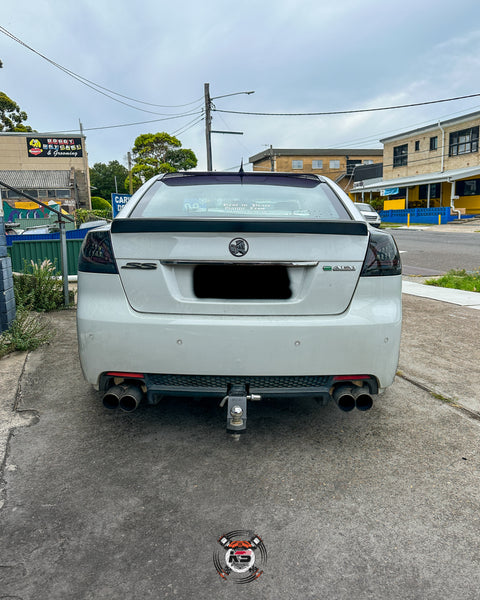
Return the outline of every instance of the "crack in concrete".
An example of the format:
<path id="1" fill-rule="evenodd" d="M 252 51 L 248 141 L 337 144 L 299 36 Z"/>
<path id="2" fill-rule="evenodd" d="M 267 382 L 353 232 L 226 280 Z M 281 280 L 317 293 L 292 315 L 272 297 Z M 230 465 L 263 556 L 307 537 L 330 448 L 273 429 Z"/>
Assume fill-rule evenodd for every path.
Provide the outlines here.
<path id="1" fill-rule="evenodd" d="M 472 419 L 480 421 L 480 413 L 467 408 L 462 405 L 456 400 L 447 396 L 440 395 L 439 393 L 423 383 L 410 376 L 408 376 L 401 371 L 397 371 L 396 376 L 397 376 L 428 393 L 433 397 L 442 402 L 448 405 Z"/>
<path id="2" fill-rule="evenodd" d="M 22 396 L 22 384 L 27 364 L 29 353 L 24 356 L 20 355 L 5 357 L 3 364 L 7 369 L 5 380 L 7 385 L 0 399 L 0 510 L 4 506 L 6 499 L 6 486 L 5 473 L 7 461 L 9 454 L 10 441 L 15 429 L 22 427 L 28 427 L 36 424 L 39 420 L 39 414 L 33 410 L 18 410 Z"/>

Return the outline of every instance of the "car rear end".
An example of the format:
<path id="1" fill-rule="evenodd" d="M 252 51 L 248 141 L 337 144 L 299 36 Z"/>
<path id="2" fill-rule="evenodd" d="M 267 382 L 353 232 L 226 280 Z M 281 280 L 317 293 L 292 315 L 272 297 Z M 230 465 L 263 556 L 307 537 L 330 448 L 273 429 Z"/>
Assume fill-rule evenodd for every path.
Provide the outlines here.
<path id="1" fill-rule="evenodd" d="M 336 184 L 314 175 L 203 173 L 178 173 L 157 177 L 138 192 L 111 225 L 88 233 L 79 260 L 78 334 L 81 363 L 86 379 L 107 395 L 107 405 L 134 409 L 144 396 L 152 405 L 165 395 L 225 396 L 234 386 L 253 396 L 308 395 L 326 399 L 333 397 L 342 409 L 371 407 L 370 397 L 392 384 L 398 361 L 401 321 L 401 269 L 398 251 L 390 234 L 370 230 Z M 125 389 L 132 386 L 142 392 L 122 404 Z"/>
<path id="2" fill-rule="evenodd" d="M 379 228 L 381 224 L 381 217 L 370 204 L 364 203 L 356 203 L 355 205 L 367 222 L 368 223 L 373 226 Z"/>

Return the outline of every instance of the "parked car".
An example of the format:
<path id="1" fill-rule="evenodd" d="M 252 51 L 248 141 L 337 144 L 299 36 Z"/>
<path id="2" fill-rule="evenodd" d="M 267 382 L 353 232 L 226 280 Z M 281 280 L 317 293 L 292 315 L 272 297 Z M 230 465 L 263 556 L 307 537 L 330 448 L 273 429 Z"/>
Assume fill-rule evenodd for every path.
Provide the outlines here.
<path id="1" fill-rule="evenodd" d="M 29 227 L 23 231 L 21 235 L 33 235 L 46 234 L 51 233 L 51 225 L 38 225 L 40 226 L 35 226 Z"/>
<path id="2" fill-rule="evenodd" d="M 8 222 L 4 224 L 5 230 L 5 234 L 8 235 L 20 235 L 22 234 L 24 230 L 22 229 L 18 223 L 8 223 Z"/>
<path id="3" fill-rule="evenodd" d="M 77 228 L 79 229 L 87 229 L 94 228 L 108 224 L 106 223 L 108 222 L 104 219 L 99 219 L 101 220 L 88 221 L 84 223 L 80 224 L 81 225 Z"/>
<path id="4" fill-rule="evenodd" d="M 381 217 L 370 204 L 366 203 L 355 203 L 355 205 L 364 217 L 369 224 L 375 227 L 379 228 L 381 224 Z"/>
<path id="5" fill-rule="evenodd" d="M 245 427 L 247 399 L 282 396 L 312 396 L 327 402 L 332 397 L 342 410 L 371 408 L 373 396 L 392 384 L 397 369 L 401 323 L 401 261 L 393 236 L 369 228 L 349 197 L 334 182 L 314 174 L 187 172 L 156 176 L 140 188 L 113 222 L 86 234 L 79 257 L 77 322 L 80 358 L 85 378 L 102 392 L 105 407 L 133 411 L 143 399 L 154 405 L 164 396 L 180 395 L 217 396 L 228 402 L 227 428 L 238 431 Z"/>

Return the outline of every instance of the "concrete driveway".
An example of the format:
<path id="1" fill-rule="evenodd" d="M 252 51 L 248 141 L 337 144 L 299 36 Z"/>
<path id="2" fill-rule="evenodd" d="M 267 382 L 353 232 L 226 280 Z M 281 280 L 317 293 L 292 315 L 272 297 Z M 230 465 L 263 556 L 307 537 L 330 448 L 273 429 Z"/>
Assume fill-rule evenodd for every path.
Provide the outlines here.
<path id="1" fill-rule="evenodd" d="M 0 361 L 0 377 L 3 393 L 0 438 L 9 443 L 2 469 L 0 523 L 0 599 L 65 600 L 258 597 L 268 599 L 477 599 L 480 586 L 480 410 L 478 344 L 480 329 L 480 311 L 412 296 L 404 296 L 404 332 L 400 367 L 402 375 L 368 413 L 342 413 L 332 404 L 324 409 L 307 400 L 253 403 L 249 410 L 249 431 L 238 442 L 224 433 L 224 414 L 214 401 L 168 400 L 156 407 L 142 407 L 131 415 L 104 410 L 96 393 L 83 380 L 77 361 L 74 310 L 55 313 L 58 333 L 51 345 L 28 355 L 17 355 Z M 263 576 L 244 586 L 222 581 L 211 560 L 221 535 L 236 529 L 250 529 L 263 539 L 269 556 Z M 12 372 L 7 393 L 4 384 Z"/>

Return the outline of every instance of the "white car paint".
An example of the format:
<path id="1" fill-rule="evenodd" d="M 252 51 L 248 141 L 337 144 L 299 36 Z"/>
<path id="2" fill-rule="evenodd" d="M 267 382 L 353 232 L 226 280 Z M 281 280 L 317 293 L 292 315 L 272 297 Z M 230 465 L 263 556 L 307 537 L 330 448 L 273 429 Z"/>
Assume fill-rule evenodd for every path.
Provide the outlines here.
<path id="1" fill-rule="evenodd" d="M 401 276 L 398 271 L 382 276 L 360 276 L 371 236 L 391 236 L 362 227 L 363 218 L 346 194 L 331 181 L 317 177 L 320 185 L 330 187 L 345 208 L 348 218 L 339 221 L 341 229 L 335 233 L 336 222 L 329 222 L 320 226 L 321 233 L 244 232 L 244 226 L 253 219 L 237 219 L 238 231 L 155 231 L 150 218 L 142 221 L 147 230 L 129 232 L 133 212 L 146 191 L 158 184 L 156 178 L 143 186 L 130 200 L 114 223 L 111 241 L 117 272 L 103 273 L 79 269 L 77 321 L 80 358 L 86 379 L 98 389 L 119 380 L 111 373 L 157 374 L 230 377 L 319 376 L 329 378 L 337 376 L 369 375 L 379 391 L 392 384 L 398 363 L 401 325 Z M 193 280 L 198 265 L 217 265 L 282 265 L 288 275 L 290 295 L 284 298 L 239 298 L 198 297 Z M 238 237 L 248 240 L 249 250 L 245 256 L 236 257 L 229 253 L 229 242 Z M 288 224 L 294 217 L 256 219 L 260 224 L 274 221 Z M 194 228 L 201 219 L 184 219 Z M 109 237 L 108 228 L 100 228 L 99 235 Z M 222 227 L 224 219 L 212 219 Z"/>

